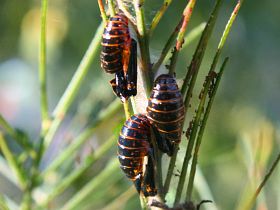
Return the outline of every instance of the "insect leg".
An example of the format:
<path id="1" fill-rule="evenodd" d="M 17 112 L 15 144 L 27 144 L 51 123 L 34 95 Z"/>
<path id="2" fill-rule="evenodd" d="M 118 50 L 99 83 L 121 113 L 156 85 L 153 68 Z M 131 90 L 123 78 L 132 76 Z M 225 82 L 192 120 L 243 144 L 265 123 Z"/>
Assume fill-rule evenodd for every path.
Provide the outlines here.
<path id="1" fill-rule="evenodd" d="M 123 71 L 122 71 L 115 73 L 115 79 L 112 79 L 110 82 L 110 83 L 115 94 L 123 101 L 127 98 L 127 94 L 126 87 L 127 85 L 125 80 Z"/>

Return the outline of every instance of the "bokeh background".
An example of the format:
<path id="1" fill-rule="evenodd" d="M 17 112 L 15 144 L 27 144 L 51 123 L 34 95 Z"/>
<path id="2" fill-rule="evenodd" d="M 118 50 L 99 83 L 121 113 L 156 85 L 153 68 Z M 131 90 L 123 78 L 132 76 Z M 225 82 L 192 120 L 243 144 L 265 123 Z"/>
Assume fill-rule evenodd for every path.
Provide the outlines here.
<path id="1" fill-rule="evenodd" d="M 201 171 L 213 196 L 216 206 L 220 209 L 238 209 L 247 195 L 251 195 L 279 150 L 280 82 L 280 52 L 279 48 L 280 38 L 280 4 L 272 0 L 264 1 L 245 1 L 223 52 L 223 56 L 229 56 L 230 60 L 219 88 L 202 144 L 199 163 Z M 40 129 L 40 108 L 38 74 L 38 50 L 40 26 L 40 2 L 28 0 L 22 1 L 0 0 L 0 112 L 12 125 L 25 131 L 34 139 L 38 137 Z M 48 94 L 51 113 L 66 88 L 86 50 L 101 20 L 97 2 L 86 0 L 59 0 L 50 2 L 48 14 L 47 45 Z M 57 136 L 53 148 L 44 159 L 42 167 L 54 158 L 60 147 L 70 142 L 72 137 L 93 120 L 97 113 L 115 99 L 108 81 L 112 78 L 101 70 L 98 56 L 97 56 L 61 129 Z M 156 59 L 169 35 L 177 23 L 187 1 L 174 1 L 166 13 L 152 37 L 151 46 L 152 57 Z M 197 102 L 197 96 L 210 65 L 224 27 L 236 1 L 225 1 L 222 8 L 201 69 L 193 98 L 193 108 Z M 104 188 L 92 195 L 95 206 L 88 209 L 100 209 L 131 185 L 120 172 L 116 180 L 108 184 L 104 183 Z M 109 137 L 123 120 L 124 116 L 120 110 L 120 114 L 111 119 L 110 123 L 99 126 L 97 132 L 76 157 L 75 163 L 79 166 L 79 160 Z M 280 209 L 280 169 L 278 169 L 265 188 L 260 200 L 258 209 Z M 106 160 L 117 155 L 114 147 L 104 158 L 93 166 L 91 170 L 69 190 L 57 199 L 58 203 L 66 199 L 102 168 Z M 189 31 L 207 19 L 213 6 L 213 1 L 206 0 L 198 2 L 191 20 Z M 176 71 L 179 82 L 185 74 L 198 40 L 198 38 L 180 53 Z M 17 203 L 22 196 L 1 176 L 0 179 L 1 193 L 9 193 Z M 149 24 L 154 14 L 161 4 L 160 0 L 147 0 L 146 11 L 147 24 Z M 127 202 L 122 203 L 117 209 L 140 209 L 137 195 L 132 193 Z M 210 210 L 211 204 L 207 204 Z"/>

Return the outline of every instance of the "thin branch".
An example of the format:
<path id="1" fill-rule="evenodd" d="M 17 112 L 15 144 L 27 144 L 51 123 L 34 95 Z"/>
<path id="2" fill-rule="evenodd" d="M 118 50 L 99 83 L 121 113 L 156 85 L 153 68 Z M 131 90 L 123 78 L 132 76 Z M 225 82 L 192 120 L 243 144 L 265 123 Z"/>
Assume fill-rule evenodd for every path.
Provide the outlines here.
<path id="1" fill-rule="evenodd" d="M 112 0 L 108 0 L 108 4 L 109 10 L 111 17 L 114 16 L 115 16 L 116 12 L 115 13 L 115 8 L 114 1 Z"/>
<path id="2" fill-rule="evenodd" d="M 186 151 L 183 163 L 179 180 L 176 193 L 175 200 L 174 204 L 178 204 L 181 198 L 182 192 L 184 185 L 189 164 L 190 158 L 191 160 L 191 155 L 194 145 L 197 134 L 198 129 L 200 124 L 202 115 L 203 115 L 205 101 L 205 97 L 204 99 L 202 99 L 196 111 L 196 114 L 194 119 L 193 126 L 191 132 L 190 137 Z M 205 85 L 204 89 L 207 90 L 209 89 L 210 83 L 211 82 L 207 82 Z"/>
<path id="3" fill-rule="evenodd" d="M 241 6 L 243 2 L 244 1 L 238 1 L 238 2 L 233 11 L 230 18 L 229 19 L 229 20 L 223 33 L 222 38 L 220 41 L 219 46 L 218 44 L 218 49 L 222 49 L 227 39 L 229 33 L 231 29 L 232 25 L 236 18 Z"/>
<path id="4" fill-rule="evenodd" d="M 98 3 L 101 15 L 103 22 L 104 23 L 108 22 L 107 21 L 107 17 L 103 2 L 102 0 L 98 0 Z"/>
<path id="5" fill-rule="evenodd" d="M 5 119 L 0 113 L 0 126 L 3 130 L 5 134 L 6 133 L 12 137 L 27 153 L 33 158 L 36 156 L 36 152 L 33 148 L 33 146 L 29 141 L 29 139 L 27 135 L 23 132 L 19 130 L 14 129 Z"/>
<path id="6" fill-rule="evenodd" d="M 173 43 L 176 38 L 182 24 L 182 18 L 170 36 L 164 47 L 158 60 L 158 61 L 153 64 L 152 70 L 156 75 L 157 71 L 166 57 L 170 49 L 173 45 Z"/>
<path id="7" fill-rule="evenodd" d="M 156 14 L 152 21 L 151 26 L 149 30 L 149 31 L 150 37 L 157 26 L 162 17 L 165 13 L 165 12 L 168 8 L 169 6 L 172 2 L 172 0 L 164 0 L 164 1 L 161 7 Z"/>
<path id="8" fill-rule="evenodd" d="M 47 129 L 48 129 L 50 124 L 48 112 L 48 105 L 47 88 L 46 79 L 47 81 L 46 68 L 46 31 L 47 23 L 46 25 L 47 19 L 48 0 L 42 0 L 41 3 L 41 25 L 40 44 L 39 65 L 39 80 L 40 84 L 41 102 L 41 108 L 42 128 L 42 133 L 45 133 Z"/>
<path id="9" fill-rule="evenodd" d="M 44 149 L 48 148 L 56 132 L 63 120 L 69 108 L 77 94 L 79 89 L 82 84 L 83 81 L 86 76 L 89 69 L 97 53 L 99 48 L 102 35 L 104 29 L 103 24 L 100 24 L 95 34 L 95 35 L 90 44 L 89 47 L 72 79 L 63 95 L 55 109 L 54 114 L 54 119 L 49 130 L 48 131 L 45 137 L 44 145 Z"/>
<path id="10" fill-rule="evenodd" d="M 214 9 L 211 14 L 207 24 L 202 35 L 197 48 L 190 65 L 187 76 L 188 77 L 184 82 L 182 90 L 182 94 L 184 95 L 185 93 L 183 88 L 189 86 L 187 93 L 187 95 L 184 102 L 185 103 L 186 113 L 188 110 L 188 108 L 190 101 L 192 93 L 196 80 L 199 68 L 210 36 L 213 30 L 218 14 L 222 1 L 223 0 L 217 0 L 215 4 Z M 186 176 L 188 164 L 191 157 L 191 155 L 193 148 L 197 130 L 197 126 L 199 122 L 202 113 L 197 112 L 194 124 L 196 124 L 192 130 L 186 151 L 186 152 L 182 168 L 181 175 L 179 181 L 175 199 L 175 203 L 178 203 L 180 200 Z M 187 85 L 189 81 L 190 81 L 190 85 Z M 201 106 L 197 109 L 202 108 Z"/>
<path id="11" fill-rule="evenodd" d="M 116 140 L 116 135 L 112 135 L 111 137 L 92 154 L 88 156 L 81 167 L 75 170 L 71 173 L 65 177 L 63 179 L 53 190 L 51 193 L 49 193 L 48 197 L 42 206 L 45 207 L 55 198 L 64 191 L 76 181 L 83 174 L 98 160 L 102 157 L 103 157 L 106 152 L 113 146 Z"/>
<path id="12" fill-rule="evenodd" d="M 177 156 L 178 150 L 179 152 L 179 148 L 178 144 L 176 144 L 174 150 L 174 152 L 171 158 L 170 159 L 169 165 L 168 168 L 166 178 L 165 180 L 163 190 L 164 188 L 164 195 L 166 195 L 168 193 L 171 181 L 173 174 L 174 169 L 175 167 Z"/>
<path id="13" fill-rule="evenodd" d="M 255 203 L 258 196 L 265 185 L 274 171 L 280 161 L 280 152 L 277 157 L 273 163 L 267 174 L 265 176 L 263 180 L 258 187 L 256 191 L 244 209 L 245 210 L 251 210 L 253 207 L 254 203 Z"/>
<path id="14" fill-rule="evenodd" d="M 145 23 L 144 12 L 144 0 L 134 0 L 134 6 L 136 14 L 137 32 L 141 55 L 141 71 L 143 78 L 144 87 L 146 91 L 146 94 L 149 95 L 152 88 L 153 74 L 152 76 L 151 67 L 150 55 L 149 46 L 149 35 L 147 32 Z"/>
<path id="15" fill-rule="evenodd" d="M 129 102 L 130 101 L 126 100 L 123 102 L 123 106 L 126 119 L 127 121 L 129 119 L 131 115 L 129 109 Z"/>
<path id="16" fill-rule="evenodd" d="M 226 65 L 228 61 L 228 58 L 226 58 L 223 63 L 221 68 L 217 76 L 217 78 L 210 78 L 213 74 L 213 72 L 209 72 L 207 82 L 206 86 L 203 91 L 202 94 L 200 103 L 205 103 L 206 98 L 209 93 L 210 90 L 211 94 L 210 96 L 209 94 L 209 101 L 206 108 L 205 113 L 203 117 L 202 122 L 199 129 L 196 141 L 193 158 L 192 161 L 190 174 L 187 188 L 186 199 L 188 201 L 190 201 L 193 188 L 194 179 L 196 171 L 196 167 L 197 163 L 199 150 L 206 125 L 215 96 L 223 73 Z M 214 86 L 212 88 L 210 84 L 213 80 L 214 81 L 215 80 Z M 205 88 L 208 87 L 210 88 Z"/>
<path id="17" fill-rule="evenodd" d="M 170 64 L 169 69 L 169 74 L 174 74 L 178 56 L 179 51 L 180 51 L 183 44 L 184 40 L 185 33 L 189 22 L 192 15 L 192 13 L 196 3 L 196 0 L 190 0 L 184 10 L 183 15 L 183 20 L 177 37 L 176 46 L 173 51 L 173 55 L 172 55 Z"/>
<path id="18" fill-rule="evenodd" d="M 173 45 L 173 43 L 175 40 L 179 31 L 180 27 L 182 23 L 182 20 L 181 20 L 172 33 L 169 38 L 164 47 L 158 60 L 158 61 L 153 64 L 152 70 L 154 73 L 156 75 L 159 68 L 162 64 L 162 63 L 166 63 L 169 57 L 171 57 L 170 49 Z M 184 39 L 189 41 L 187 43 L 183 45 L 181 50 L 185 48 L 199 36 L 202 32 L 205 26 L 205 23 L 202 23 L 190 31 L 190 33 L 186 35 Z"/>
<path id="19" fill-rule="evenodd" d="M 121 104 L 118 98 L 115 101 L 111 103 L 108 107 L 103 110 L 101 110 L 95 120 L 90 127 L 85 130 L 74 140 L 72 144 L 71 144 L 61 152 L 57 158 L 52 162 L 50 166 L 46 168 L 43 172 L 42 177 L 44 177 L 51 172 L 56 170 L 58 167 L 62 165 L 65 160 L 66 160 L 81 146 L 92 136 L 95 131 L 97 126 L 101 123 L 109 119 L 117 113 L 121 108 Z"/>
<path id="20" fill-rule="evenodd" d="M 63 210 L 67 210 L 80 209 L 79 207 L 78 209 L 80 203 L 88 196 L 94 192 L 101 185 L 105 182 L 111 179 L 112 179 L 112 175 L 114 175 L 114 180 L 118 179 L 118 174 L 120 177 L 120 173 L 116 173 L 117 170 L 119 170 L 119 162 L 115 157 L 104 169 L 104 170 L 95 177 L 89 182 L 78 192 L 71 198 L 67 201 L 67 203 L 60 209 Z"/>
<path id="21" fill-rule="evenodd" d="M 1 132 L 0 133 L 0 148 L 3 154 L 9 165 L 9 166 L 14 172 L 17 178 L 18 184 L 23 190 L 26 186 L 26 178 L 24 174 L 24 172 L 20 167 L 15 157 L 15 156 L 9 148 L 6 142 L 6 140 L 3 136 Z"/>
<path id="22" fill-rule="evenodd" d="M 214 9 L 211 14 L 209 18 L 199 42 L 199 43 L 193 56 L 190 66 L 188 67 L 188 71 L 181 90 L 183 97 L 186 93 L 185 102 L 184 101 L 186 109 L 187 112 L 188 108 L 193 90 L 196 80 L 198 72 L 199 69 L 208 43 L 209 39 L 211 35 L 216 22 L 219 10 L 223 1 L 221 0 L 217 0 L 215 4 Z"/>

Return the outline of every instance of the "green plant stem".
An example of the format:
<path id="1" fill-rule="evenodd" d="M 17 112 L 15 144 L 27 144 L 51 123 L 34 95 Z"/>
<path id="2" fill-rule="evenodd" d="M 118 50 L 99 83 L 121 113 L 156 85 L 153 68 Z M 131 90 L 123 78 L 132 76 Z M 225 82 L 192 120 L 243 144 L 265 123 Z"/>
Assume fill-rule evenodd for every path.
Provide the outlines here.
<path id="1" fill-rule="evenodd" d="M 87 196 L 91 194 L 101 185 L 109 179 L 112 179 L 112 175 L 117 175 L 116 171 L 119 170 L 119 162 L 115 157 L 104 169 L 104 170 L 95 177 L 89 182 L 78 192 L 70 199 L 68 201 L 61 209 L 62 210 L 66 210 L 79 209 L 81 208 L 78 208 L 80 204 Z M 114 176 L 114 179 L 116 179 L 116 176 Z"/>
<path id="2" fill-rule="evenodd" d="M 213 30 L 214 25 L 217 18 L 218 12 L 220 8 L 222 2 L 221 0 L 217 0 L 213 11 L 211 14 L 206 26 L 201 37 L 192 60 L 187 74 L 182 87 L 182 95 L 184 96 L 188 86 L 188 91 L 184 102 L 185 104 L 186 111 L 185 115 L 187 115 L 188 108 L 189 106 L 192 93 L 196 81 L 198 70 L 199 68 L 206 48 L 209 38 Z M 188 160 L 191 156 L 192 149 L 195 142 L 189 141 L 185 156 L 183 165 L 180 178 L 179 181 L 175 199 L 175 203 L 178 203 L 180 199 L 184 184 L 187 171 L 187 167 L 189 160 Z M 174 167 L 172 168 L 171 166 L 170 170 L 173 171 Z"/>
<path id="3" fill-rule="evenodd" d="M 24 192 L 22 205 L 21 206 L 21 210 L 29 210 L 33 208 L 31 208 L 32 206 L 32 196 L 31 194 L 32 192 L 28 187 Z"/>
<path id="4" fill-rule="evenodd" d="M 206 125 L 215 96 L 223 73 L 226 65 L 228 61 L 228 58 L 226 58 L 223 63 L 220 72 L 219 72 L 214 85 L 213 90 L 211 90 L 211 95 L 208 102 L 202 121 L 197 137 L 191 167 L 189 179 L 187 188 L 186 199 L 187 201 L 191 201 L 191 196 L 193 188 L 194 179 L 196 171 L 196 167 L 197 163 L 199 150 L 201 143 L 203 135 Z M 208 80 L 205 88 L 203 92 L 202 98 L 200 102 L 201 103 L 205 104 L 205 103 L 209 89 L 210 88 L 211 89 L 210 85 L 212 81 L 216 78 L 211 78 L 211 73 L 213 72 L 209 72 L 208 76 Z M 210 87 L 207 90 L 206 87 Z"/>
<path id="5" fill-rule="evenodd" d="M 108 0 L 108 6 L 111 17 L 114 16 L 115 16 L 116 12 L 115 11 L 114 1 L 112 0 Z"/>
<path id="6" fill-rule="evenodd" d="M 149 95 L 152 88 L 153 75 L 151 71 L 150 51 L 149 50 L 149 34 L 147 33 L 144 16 L 144 0 L 134 0 L 134 5 L 136 16 L 137 32 L 141 55 L 141 62 L 140 67 L 141 65 L 141 71 L 143 79 L 144 86 L 146 93 L 146 95 Z"/>
<path id="7" fill-rule="evenodd" d="M 203 113 L 204 110 L 205 98 L 201 100 L 201 101 L 196 112 L 196 115 L 194 120 L 193 127 L 191 132 L 190 137 L 186 151 L 182 167 L 181 173 L 178 184 L 175 199 L 175 204 L 178 204 L 181 198 L 181 196 L 185 181 L 189 163 L 190 160 L 192 155 L 191 155 L 194 145 L 196 137 L 200 122 L 201 122 L 201 117 Z M 207 82 L 204 88 L 205 91 L 209 89 L 210 83 L 211 82 Z"/>
<path id="8" fill-rule="evenodd" d="M 189 22 L 192 15 L 192 13 L 196 3 L 196 0 L 190 0 L 187 5 L 183 13 L 183 22 L 177 37 L 176 48 L 176 49 L 178 52 L 181 48 L 184 41 L 184 38 L 187 27 Z"/>
<path id="9" fill-rule="evenodd" d="M 1 132 L 0 133 L 0 147 L 1 151 L 6 159 L 8 163 L 10 168 L 12 169 L 15 174 L 17 178 L 18 185 L 23 189 L 25 188 L 26 184 L 26 178 L 24 174 L 24 172 L 20 167 L 15 158 L 15 156 L 9 148 L 6 142 L 6 140 L 3 136 Z"/>
<path id="10" fill-rule="evenodd" d="M 182 24 L 182 20 L 181 20 L 172 33 L 169 38 L 165 45 L 157 62 L 153 64 L 152 70 L 154 73 L 156 75 L 159 68 L 162 64 L 167 62 L 167 58 L 171 57 L 170 49 L 173 45 L 174 40 L 175 41 L 181 25 Z M 198 37 L 202 32 L 205 26 L 205 23 L 202 23 L 190 31 L 190 33 L 184 38 L 189 41 L 181 47 L 184 49 L 186 47 Z"/>
<path id="11" fill-rule="evenodd" d="M 280 152 L 277 157 L 273 163 L 267 174 L 265 176 L 263 180 L 258 187 L 256 191 L 252 197 L 249 201 L 247 205 L 245 206 L 244 210 L 249 210 L 253 208 L 254 203 L 255 203 L 258 196 L 265 185 L 274 171 L 280 160 Z"/>
<path id="12" fill-rule="evenodd" d="M 102 0 L 98 0 L 98 3 L 101 15 L 104 25 L 107 21 L 107 17 L 103 2 Z"/>
<path id="13" fill-rule="evenodd" d="M 20 139 L 17 132 L 13 128 L 5 119 L 0 113 L 0 125 L 4 131 L 5 131 L 12 137 L 17 141 L 20 141 Z"/>
<path id="14" fill-rule="evenodd" d="M 173 41 L 174 42 L 176 38 L 180 28 L 182 24 L 182 20 L 181 20 L 176 27 L 170 36 L 163 49 L 159 58 L 157 62 L 153 64 L 152 71 L 153 71 L 155 75 L 156 74 L 159 68 L 166 57 L 170 49 L 173 45 Z"/>
<path id="15" fill-rule="evenodd" d="M 241 6 L 243 2 L 244 1 L 238 1 L 238 2 L 233 11 L 226 26 L 224 31 L 222 37 L 218 46 L 218 49 L 222 49 L 227 39 L 229 33 L 232 27 L 232 25 L 236 18 Z"/>
<path id="16" fill-rule="evenodd" d="M 172 2 L 172 0 L 164 0 L 164 1 L 161 7 L 158 11 L 154 17 L 152 21 L 151 26 L 149 30 L 149 31 L 150 37 L 157 26 L 162 17 L 165 13 L 165 12 L 168 8 L 169 6 Z"/>
<path id="17" fill-rule="evenodd" d="M 123 103 L 124 111 L 126 119 L 127 121 L 129 119 L 131 115 L 129 109 L 129 101 L 127 100 L 126 99 Z"/>
<path id="18" fill-rule="evenodd" d="M 184 101 L 186 109 L 187 112 L 188 108 L 193 90 L 196 80 L 197 76 L 206 48 L 207 45 L 212 32 L 215 25 L 219 10 L 223 1 L 221 0 L 217 0 L 215 4 L 214 9 L 211 14 L 206 26 L 201 37 L 195 52 L 192 59 L 190 66 L 188 67 L 188 71 L 181 90 L 183 97 L 186 93 L 185 101 Z"/>
<path id="19" fill-rule="evenodd" d="M 84 163 L 81 167 L 77 169 L 67 176 L 63 178 L 63 181 L 59 183 L 49 195 L 46 201 L 43 205 L 45 207 L 55 198 L 67 188 L 83 174 L 98 160 L 102 157 L 103 157 L 106 152 L 108 152 L 109 149 L 113 147 L 117 138 L 116 135 L 112 135 L 103 145 L 102 144 L 98 150 L 97 150 L 92 154 L 87 157 Z"/>
<path id="20" fill-rule="evenodd" d="M 173 51 L 169 68 L 169 74 L 172 75 L 175 73 L 176 65 L 178 57 L 179 51 L 181 50 L 184 40 L 185 33 L 189 22 L 192 15 L 193 10 L 196 2 L 196 0 L 190 0 L 184 10 L 182 20 L 183 18 L 182 24 L 178 33 L 177 37 L 176 46 L 173 50 Z"/>
<path id="21" fill-rule="evenodd" d="M 28 152 L 31 157 L 32 157 L 36 156 L 36 152 L 33 148 L 32 144 L 30 143 L 28 138 L 25 133 L 22 132 L 13 128 L 5 119 L 0 113 L 0 126 L 3 130 L 6 133 L 12 137 L 20 146 L 24 148 L 24 150 Z"/>
<path id="22" fill-rule="evenodd" d="M 87 51 L 80 64 L 71 81 L 55 109 L 54 114 L 54 119 L 45 137 L 44 144 L 44 151 L 49 146 L 56 132 L 64 118 L 69 108 L 77 94 L 78 91 L 83 81 L 86 76 L 89 69 L 97 53 L 99 48 L 102 35 L 104 29 L 103 24 L 100 24 L 94 37 L 91 42 Z"/>
<path id="23" fill-rule="evenodd" d="M 40 84 L 41 102 L 41 108 L 42 128 L 42 133 L 45 133 L 48 128 L 49 124 L 50 124 L 48 112 L 48 103 L 47 90 L 47 86 L 46 79 L 47 81 L 46 68 L 46 26 L 47 18 L 48 0 L 41 0 L 41 26 L 40 45 L 39 66 L 39 80 Z"/>
<path id="24" fill-rule="evenodd" d="M 94 121 L 90 127 L 85 130 L 75 139 L 71 145 L 64 149 L 56 159 L 52 162 L 50 166 L 46 168 L 43 172 L 42 177 L 44 177 L 48 174 L 54 171 L 60 166 L 62 165 L 64 161 L 68 159 L 79 147 L 83 145 L 84 142 L 90 138 L 95 131 L 97 126 L 103 122 L 110 119 L 113 116 L 118 113 L 122 106 L 119 100 L 120 99 L 115 99 L 108 107 L 103 110 L 100 111 L 99 114 Z"/>
<path id="25" fill-rule="evenodd" d="M 170 159 L 170 160 L 167 172 L 166 178 L 165 180 L 163 190 L 164 188 L 164 195 L 166 195 L 168 193 L 172 177 L 175 165 L 176 164 L 177 154 L 179 150 L 179 146 L 177 145 L 175 145 L 173 156 Z"/>
<path id="26" fill-rule="evenodd" d="M 219 58 L 220 57 L 222 48 L 223 48 L 226 41 L 229 33 L 231 29 L 233 23 L 237 15 L 241 5 L 240 2 L 238 2 L 226 26 L 222 36 L 216 53 L 214 58 L 209 72 L 214 72 L 215 69 L 218 62 Z M 192 165 L 193 169 L 192 173 L 190 176 L 187 192 L 187 200 L 189 200 L 191 199 L 191 195 L 193 183 L 193 181 L 195 173 L 195 169 L 196 165 Z M 190 142 L 192 142 L 192 135 L 195 130 L 196 133 L 196 119 L 194 123 L 194 127 L 192 130 Z M 187 153 L 186 155 L 187 159 L 190 159 L 192 150 L 189 150 L 190 153 L 187 158 Z M 223 71 L 224 65 L 226 64 L 227 60 L 228 59 L 226 59 L 221 70 L 222 73 Z M 200 142 L 197 141 L 196 143 L 197 147 L 199 149 Z M 205 90 L 209 89 L 207 88 L 209 81 L 207 84 L 206 82 Z M 207 116 L 209 113 L 205 116 L 207 117 L 209 116 Z M 199 110 L 198 108 L 198 112 L 199 114 Z M 196 161 L 198 160 L 194 160 L 192 161 Z M 198 152 L 198 150 L 197 149 L 197 154 Z M 201 102 L 203 101 L 202 99 Z"/>

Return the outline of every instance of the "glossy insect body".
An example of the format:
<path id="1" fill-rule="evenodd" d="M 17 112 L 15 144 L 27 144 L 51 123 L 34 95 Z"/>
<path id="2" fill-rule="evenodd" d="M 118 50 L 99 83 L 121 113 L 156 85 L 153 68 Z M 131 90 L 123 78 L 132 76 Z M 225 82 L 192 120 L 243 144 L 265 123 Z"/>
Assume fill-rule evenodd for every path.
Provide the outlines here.
<path id="1" fill-rule="evenodd" d="M 120 71 L 115 73 L 115 78 L 110 81 L 112 87 L 114 92 L 122 101 L 126 100 L 131 96 L 135 96 L 137 93 L 137 44 L 136 42 L 133 38 L 131 41 L 131 50 L 128 68 L 126 75 L 124 71 Z"/>
<path id="2" fill-rule="evenodd" d="M 118 14 L 110 18 L 104 30 L 102 42 L 102 49 L 100 58 L 101 60 L 101 67 L 108 73 L 115 74 L 115 78 L 110 81 L 112 87 L 115 94 L 123 101 L 127 100 L 131 96 L 135 96 L 137 92 L 137 42 L 133 39 L 130 36 L 127 17 L 122 14 Z"/>
<path id="3" fill-rule="evenodd" d="M 115 73 L 123 70 L 126 75 L 128 67 L 130 54 L 131 40 L 129 32 L 128 23 L 128 19 L 122 14 L 118 14 L 110 18 L 104 30 L 102 43 L 101 62 L 101 67 L 108 73 Z"/>
<path id="4" fill-rule="evenodd" d="M 167 74 L 163 74 L 158 77 L 155 82 L 151 95 L 149 99 L 147 110 L 147 116 L 150 122 L 156 127 L 158 131 L 166 137 L 171 142 L 176 144 L 180 143 L 182 129 L 185 111 L 182 96 L 174 77 Z"/>
<path id="5" fill-rule="evenodd" d="M 152 161 L 150 157 L 151 146 L 150 139 L 151 139 L 150 132 L 150 124 L 146 116 L 140 114 L 132 116 L 129 120 L 128 119 L 121 130 L 118 142 L 118 156 L 121 168 L 128 178 L 132 180 L 135 184 L 136 188 L 138 192 L 142 191 L 146 196 L 154 196 L 156 193 L 156 189 L 154 183 Z M 146 168 L 145 175 L 143 171 L 144 160 L 145 156 L 148 156 L 148 162 Z"/>

